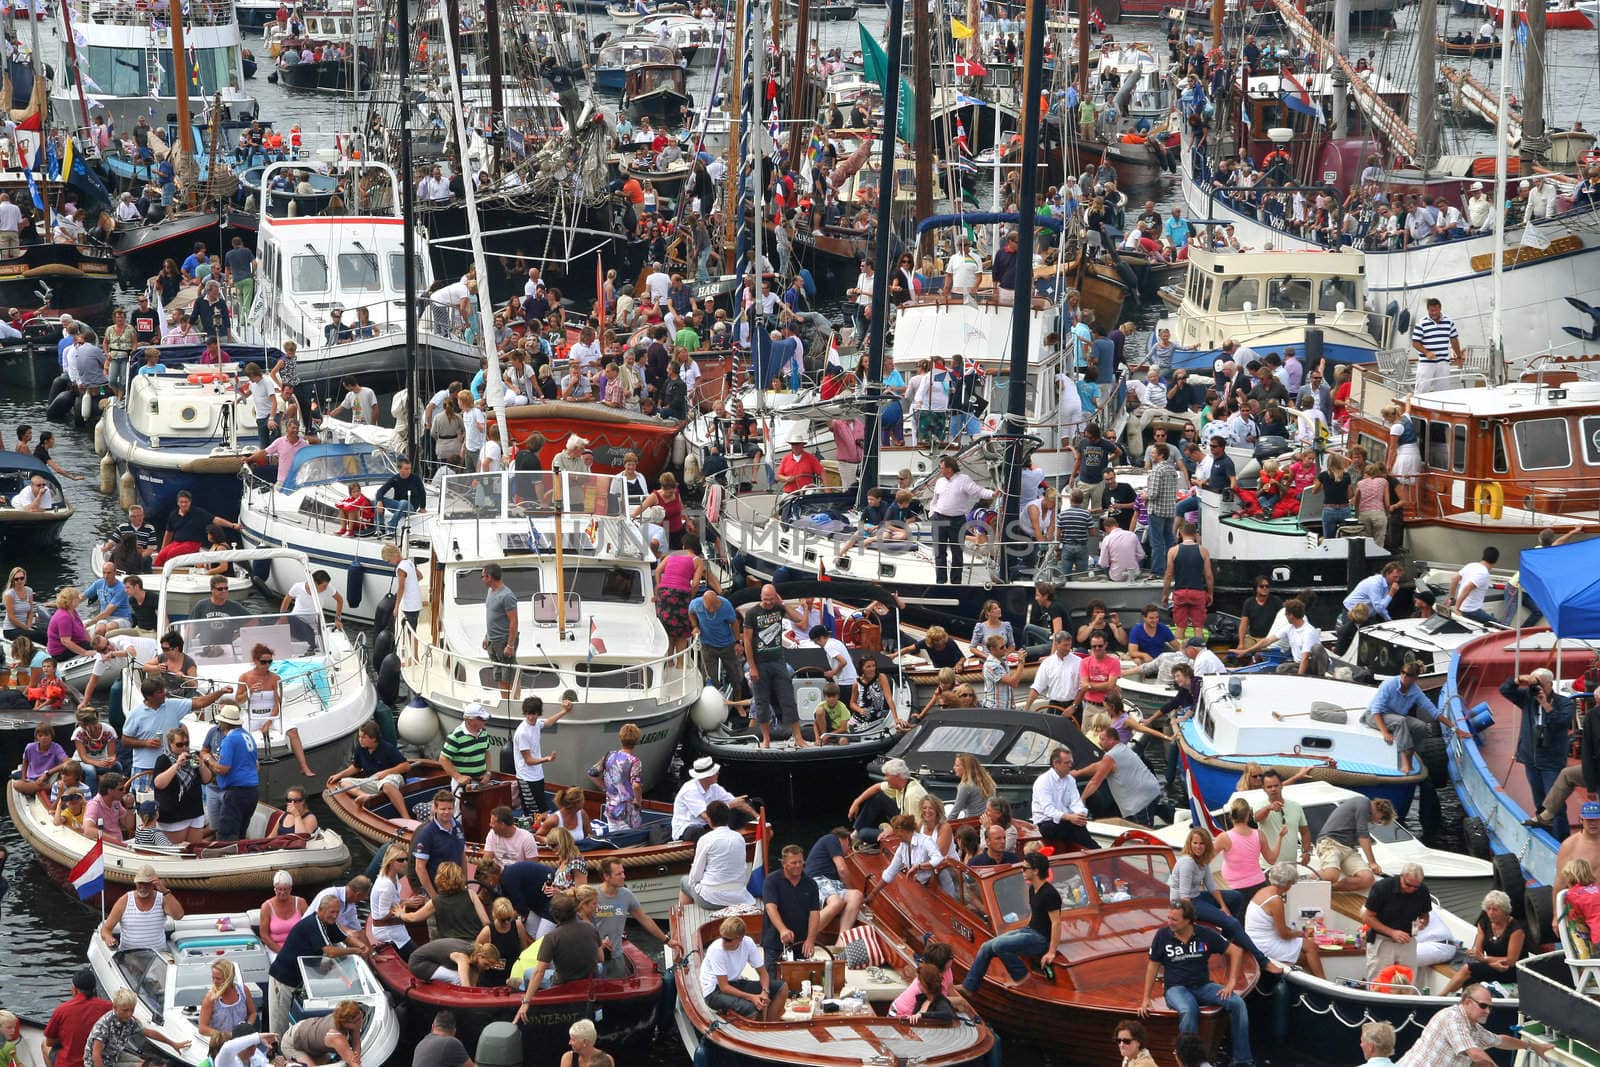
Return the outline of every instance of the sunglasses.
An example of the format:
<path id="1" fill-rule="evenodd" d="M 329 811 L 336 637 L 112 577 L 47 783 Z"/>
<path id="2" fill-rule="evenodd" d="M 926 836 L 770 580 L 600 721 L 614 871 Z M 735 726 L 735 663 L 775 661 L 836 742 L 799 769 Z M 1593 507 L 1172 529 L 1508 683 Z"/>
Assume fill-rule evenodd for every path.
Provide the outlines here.
<path id="1" fill-rule="evenodd" d="M 1115 1037 L 1115 1043 L 1119 1045 L 1127 1045 L 1136 1043 L 1135 1039 L 1128 1037 Z"/>
<path id="2" fill-rule="evenodd" d="M 305 797 L 286 797 L 287 803 L 295 804 L 306 803 Z"/>
<path id="3" fill-rule="evenodd" d="M 184 749 L 189 747 L 189 742 L 185 741 L 174 741 L 169 743 L 168 747 L 175 750 L 180 749 Z"/>

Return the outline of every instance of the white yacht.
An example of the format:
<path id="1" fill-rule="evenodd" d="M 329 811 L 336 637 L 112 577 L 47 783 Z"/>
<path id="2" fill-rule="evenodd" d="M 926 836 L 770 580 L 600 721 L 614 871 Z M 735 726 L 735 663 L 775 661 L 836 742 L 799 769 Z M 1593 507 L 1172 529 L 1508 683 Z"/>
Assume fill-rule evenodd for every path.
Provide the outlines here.
<path id="1" fill-rule="evenodd" d="M 547 772 L 553 782 L 583 781 L 588 768 L 615 746 L 618 727 L 632 721 L 644 732 L 637 749 L 646 790 L 662 780 L 688 711 L 701 695 L 703 681 L 693 647 L 669 656 L 667 635 L 652 606 L 654 559 L 638 523 L 627 517 L 611 476 L 522 472 L 445 476 L 440 501 L 430 524 L 432 591 L 415 629 L 401 624 L 398 645 L 405 685 L 433 706 L 443 730 L 454 728 L 470 704 L 490 709 L 490 732 L 503 740 L 521 723 L 520 702 L 526 695 L 539 695 L 552 710 L 567 690 L 577 693 L 574 711 L 560 724 L 561 742 L 546 746 L 557 755 Z M 504 689 L 496 682 L 496 666 L 485 654 L 486 587 L 481 573 L 487 564 L 497 564 L 520 606 L 513 676 Z"/>

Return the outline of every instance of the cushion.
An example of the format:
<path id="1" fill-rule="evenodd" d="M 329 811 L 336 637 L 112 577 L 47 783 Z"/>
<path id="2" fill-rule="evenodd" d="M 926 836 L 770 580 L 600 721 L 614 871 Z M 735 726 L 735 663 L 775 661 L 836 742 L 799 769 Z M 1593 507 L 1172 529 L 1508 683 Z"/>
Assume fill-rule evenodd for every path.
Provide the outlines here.
<path id="1" fill-rule="evenodd" d="M 871 966 L 881 966 L 889 960 L 890 952 L 873 927 L 859 924 L 840 936 L 840 941 L 844 948 L 847 969 L 859 969 Z"/>

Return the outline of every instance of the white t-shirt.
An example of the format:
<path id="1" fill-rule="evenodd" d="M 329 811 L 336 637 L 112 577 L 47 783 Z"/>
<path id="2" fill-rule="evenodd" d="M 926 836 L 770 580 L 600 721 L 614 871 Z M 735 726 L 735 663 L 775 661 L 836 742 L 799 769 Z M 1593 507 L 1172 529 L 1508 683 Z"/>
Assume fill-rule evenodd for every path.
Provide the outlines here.
<path id="1" fill-rule="evenodd" d="M 575 342 L 569 349 L 569 358 L 573 363 L 582 368 L 587 369 L 599 363 L 601 358 L 601 352 L 598 342 L 593 342 L 586 344 L 582 342 Z"/>
<path id="2" fill-rule="evenodd" d="M 976 288 L 981 267 L 977 259 L 971 255 L 958 252 L 948 258 L 946 262 L 947 272 L 951 275 L 953 291 L 963 293 L 970 292 Z"/>
<path id="3" fill-rule="evenodd" d="M 863 307 L 869 307 L 872 301 L 872 294 L 875 281 L 875 274 L 859 273 L 856 287 L 859 291 L 856 300 L 857 304 Z"/>
<path id="4" fill-rule="evenodd" d="M 376 424 L 377 397 L 370 387 L 360 386 L 346 392 L 345 404 L 350 408 L 352 422 L 370 425 Z"/>
<path id="5" fill-rule="evenodd" d="M 645 277 L 645 285 L 655 302 L 659 303 L 668 298 L 671 288 L 671 279 L 669 275 L 660 271 L 655 271 Z"/>
<path id="6" fill-rule="evenodd" d="M 369 904 L 371 916 L 374 920 L 388 917 L 401 899 L 399 887 L 392 878 L 380 877 L 374 881 Z M 397 945 L 403 945 L 411 939 L 404 925 L 381 925 L 374 921 L 372 925 L 372 935 L 375 941 Z"/>
<path id="7" fill-rule="evenodd" d="M 500 472 L 503 468 L 503 450 L 499 442 L 486 440 L 480 450 L 480 471 L 489 472 Z"/>
<path id="8" fill-rule="evenodd" d="M 931 384 L 931 373 L 920 373 L 912 376 L 908 384 L 908 392 L 910 403 L 910 410 L 915 411 L 926 410 L 929 406 L 929 396 Z"/>
<path id="9" fill-rule="evenodd" d="M 1192 662 L 1196 677 L 1226 674 L 1227 670 L 1222 661 L 1209 649 L 1200 649 Z"/>
<path id="10" fill-rule="evenodd" d="M 400 591 L 400 611 L 422 611 L 422 578 L 417 573 L 417 565 L 408 559 L 401 559 L 394 567 L 395 573 L 406 575 L 406 584 L 404 589 Z"/>
<path id="11" fill-rule="evenodd" d="M 1482 609 L 1490 584 L 1490 575 L 1488 567 L 1480 561 L 1466 565 L 1458 573 L 1460 580 L 1460 597 L 1458 608 L 1464 612 Z"/>
<path id="12" fill-rule="evenodd" d="M 474 407 L 466 412 L 464 416 L 465 435 L 464 446 L 468 451 L 478 451 L 482 449 L 486 438 L 487 419 L 485 413 L 482 409 Z"/>
<path id="13" fill-rule="evenodd" d="M 35 490 L 30 482 L 13 496 L 11 503 L 16 509 L 27 509 L 34 504 L 36 497 Z M 51 510 L 53 506 L 53 498 L 50 487 L 46 486 L 38 491 L 37 495 L 40 501 L 41 510 Z"/>
<path id="14" fill-rule="evenodd" d="M 513 758 L 516 778 L 522 781 L 540 782 L 544 780 L 543 764 L 537 762 L 530 764 L 525 761 L 524 753 L 531 753 L 532 758 L 536 761 L 542 758 L 542 720 L 536 720 L 531 724 L 525 721 L 515 729 L 513 736 Z"/>
<path id="15" fill-rule="evenodd" d="M 1301 657 L 1313 651 L 1320 646 L 1321 636 L 1318 629 L 1305 620 L 1299 627 L 1287 622 L 1276 634 L 1278 640 L 1287 642 L 1292 660 L 1298 664 Z"/>
<path id="16" fill-rule="evenodd" d="M 249 383 L 249 393 L 254 415 L 257 420 L 263 420 L 268 418 L 272 415 L 277 391 L 273 380 L 264 375 L 260 380 Z"/>
<path id="17" fill-rule="evenodd" d="M 136 636 L 113 636 L 108 639 L 108 644 L 116 651 L 131 651 L 133 661 L 143 663 L 153 660 L 159 655 L 159 645 L 156 639 Z M 113 657 L 103 653 L 97 653 L 95 659 L 92 672 L 94 678 L 103 678 L 113 670 L 115 665 L 123 661 L 121 657 Z"/>
<path id="18" fill-rule="evenodd" d="M 303 580 L 290 587 L 288 594 L 293 600 L 290 612 L 295 615 L 315 617 L 321 613 L 321 603 L 319 595 L 309 580 Z"/>
<path id="19" fill-rule="evenodd" d="M 705 949 L 700 975 L 702 994 L 707 995 L 718 990 L 718 977 L 725 977 L 732 981 L 737 980 L 747 966 L 758 970 L 764 966 L 764 956 L 760 949 L 750 937 L 746 935 L 737 949 L 730 952 L 719 937 Z"/>
<path id="20" fill-rule="evenodd" d="M 857 669 L 845 643 L 835 638 L 828 638 L 823 647 L 829 669 L 833 669 L 838 660 L 842 657 L 845 665 L 833 680 L 842 688 L 855 684 L 858 679 Z"/>

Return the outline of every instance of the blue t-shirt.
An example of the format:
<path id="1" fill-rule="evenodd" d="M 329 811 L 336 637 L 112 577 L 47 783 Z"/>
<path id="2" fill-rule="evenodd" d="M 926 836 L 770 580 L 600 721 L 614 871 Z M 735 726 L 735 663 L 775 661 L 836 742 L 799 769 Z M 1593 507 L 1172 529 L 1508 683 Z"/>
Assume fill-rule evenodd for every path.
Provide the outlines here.
<path id="1" fill-rule="evenodd" d="M 225 735 L 220 743 L 217 762 L 229 768 L 228 772 L 218 777 L 218 784 L 224 789 L 259 786 L 256 743 L 249 730 L 241 728 L 233 728 Z"/>
<path id="2" fill-rule="evenodd" d="M 444 829 L 431 817 L 417 832 L 414 839 L 412 853 L 414 858 L 423 860 L 430 879 L 435 877 L 439 865 L 446 861 L 464 865 L 464 846 L 463 833 L 459 821 L 453 821 L 450 829 Z"/>
<path id="3" fill-rule="evenodd" d="M 191 254 L 184 259 L 181 268 L 183 274 L 193 276 L 201 261 L 197 255 Z"/>
<path id="4" fill-rule="evenodd" d="M 94 581 L 84 592 L 84 599 L 97 602 L 103 608 L 110 607 L 112 616 L 119 616 L 131 618 L 131 611 L 126 583 L 117 578 L 111 585 L 102 578 Z"/>
<path id="5" fill-rule="evenodd" d="M 702 644 L 713 648 L 725 648 L 734 644 L 734 631 L 735 613 L 731 604 L 725 599 L 721 600 L 717 611 L 713 613 L 707 610 L 702 598 L 696 598 L 690 605 L 690 612 L 700 627 Z"/>
<path id="6" fill-rule="evenodd" d="M 839 880 L 839 872 L 834 862 L 835 858 L 842 858 L 844 854 L 843 844 L 835 834 L 829 833 L 818 839 L 808 853 L 804 870 L 806 877 Z"/>
<path id="7" fill-rule="evenodd" d="M 1175 635 L 1166 624 L 1158 622 L 1156 633 L 1150 636 L 1141 620 L 1141 623 L 1129 629 L 1128 644 L 1153 658 L 1169 650 L 1168 646 L 1175 640 Z"/>
<path id="8" fill-rule="evenodd" d="M 152 769 L 164 749 L 164 738 L 167 731 L 177 728 L 192 709 L 192 700 L 170 697 L 154 709 L 142 703 L 127 713 L 122 733 L 124 737 L 142 740 L 163 739 L 163 748 L 130 747 L 133 770 L 137 772 Z"/>
<path id="9" fill-rule="evenodd" d="M 1211 471 L 1205 488 L 1215 492 L 1221 492 L 1229 488 L 1232 480 L 1237 475 L 1233 459 L 1225 454 L 1213 457 Z"/>

